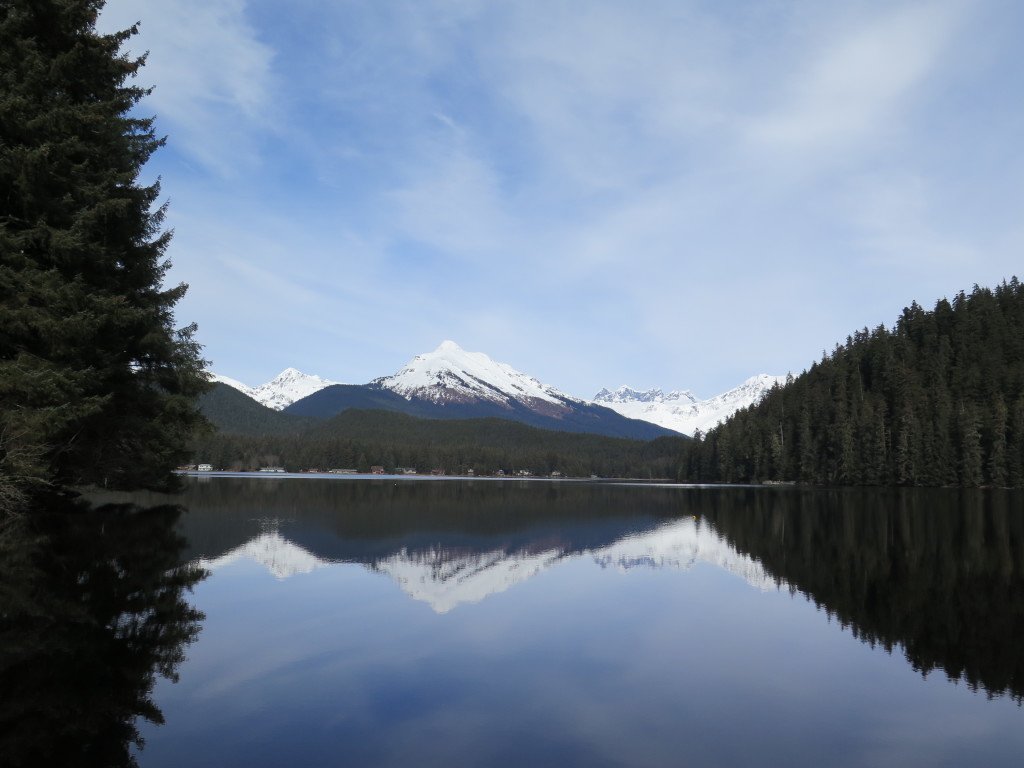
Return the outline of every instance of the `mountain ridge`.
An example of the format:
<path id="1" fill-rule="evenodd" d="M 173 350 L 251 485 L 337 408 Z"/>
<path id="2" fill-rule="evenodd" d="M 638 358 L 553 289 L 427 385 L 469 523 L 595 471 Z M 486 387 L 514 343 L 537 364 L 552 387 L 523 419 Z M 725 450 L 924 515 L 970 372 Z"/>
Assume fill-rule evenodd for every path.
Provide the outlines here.
<path id="1" fill-rule="evenodd" d="M 382 409 L 430 419 L 465 419 L 496 418 L 520 422 L 547 430 L 595 434 L 644 440 L 680 435 L 677 431 L 643 420 L 625 416 L 610 408 L 567 395 L 481 353 L 467 352 L 451 341 L 445 341 L 432 352 L 415 356 L 394 375 L 378 378 L 365 385 L 333 385 L 324 387 L 282 409 L 284 413 L 327 419 L 349 409 Z"/>
<path id="2" fill-rule="evenodd" d="M 641 419 L 690 436 L 699 431 L 703 433 L 723 422 L 735 412 L 758 403 L 774 387 L 784 385 L 790 377 L 759 374 L 745 380 L 741 385 L 703 401 L 687 390 L 675 390 L 666 395 L 659 389 L 639 391 L 623 385 L 614 391 L 603 389 L 594 396 L 593 402 L 610 408 L 629 418 Z"/>
<path id="3" fill-rule="evenodd" d="M 208 373 L 212 380 L 224 384 L 277 411 L 325 419 L 350 408 L 384 409 L 426 418 L 505 418 L 549 429 L 589 432 L 646 439 L 672 434 L 692 435 L 696 430 L 706 431 L 739 409 L 754 404 L 782 377 L 759 374 L 733 389 L 703 401 L 688 390 L 672 390 L 667 395 L 660 389 L 641 391 L 624 386 L 612 392 L 604 388 L 591 400 L 570 396 L 482 353 L 465 351 L 453 341 L 445 340 L 432 352 L 416 355 L 394 375 L 382 376 L 362 385 L 344 384 L 288 368 L 272 380 L 254 388 L 220 374 Z"/>
<path id="4" fill-rule="evenodd" d="M 262 405 L 279 411 L 296 401 L 329 386 L 341 384 L 313 374 L 306 374 L 290 366 L 270 381 L 254 387 L 249 386 L 238 380 L 208 371 L 207 376 L 212 382 L 224 384 L 251 398 Z"/>

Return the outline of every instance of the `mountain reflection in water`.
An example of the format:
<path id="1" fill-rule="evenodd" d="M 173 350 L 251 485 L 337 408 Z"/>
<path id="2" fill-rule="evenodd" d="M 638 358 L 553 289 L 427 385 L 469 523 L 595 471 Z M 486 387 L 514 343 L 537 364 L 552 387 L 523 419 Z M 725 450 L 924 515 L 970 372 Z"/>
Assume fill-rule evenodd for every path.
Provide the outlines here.
<path id="1" fill-rule="evenodd" d="M 507 481 L 219 478 L 190 482 L 175 529 L 186 542 L 176 559 L 212 571 L 193 596 L 208 617 L 175 686 L 158 682 L 152 700 L 166 713 L 166 726 L 138 723 L 147 745 L 138 758 L 145 767 L 301 764 L 551 766 L 773 765 L 1019 765 L 1024 749 L 1022 694 L 1024 607 L 1024 495 L 1012 492 L 666 487 L 638 484 Z"/>
<path id="2" fill-rule="evenodd" d="M 441 612 L 510 588 L 568 559 L 587 557 L 604 566 L 627 570 L 638 566 L 686 569 L 698 562 L 714 563 L 760 589 L 786 588 L 803 594 L 865 642 L 903 650 L 912 666 L 923 673 L 938 669 L 994 694 L 1007 693 L 1020 701 L 1024 688 L 1024 503 L 1021 492 L 902 489 L 825 490 L 683 487 L 679 488 L 511 481 L 442 482 L 336 481 L 227 479 L 193 484 L 185 501 L 192 512 L 181 520 L 192 559 L 211 568 L 243 555 L 263 563 L 280 577 L 333 563 L 358 563 L 393 578 L 409 595 Z"/>
<path id="3" fill-rule="evenodd" d="M 698 562 L 709 562 L 737 575 L 759 589 L 774 589 L 778 584 L 751 558 L 738 554 L 709 528 L 688 518 L 659 524 L 650 530 L 629 532 L 611 544 L 594 548 L 569 549 L 566 543 L 542 539 L 518 549 L 493 548 L 484 550 L 465 546 L 445 546 L 442 542 L 418 548 L 403 547 L 394 553 L 360 562 L 372 570 L 390 576 L 411 598 L 426 602 L 438 613 L 448 612 L 460 604 L 477 602 L 527 580 L 567 559 L 588 556 L 602 567 L 627 571 L 634 568 L 670 568 L 687 570 Z M 262 533 L 239 547 L 214 559 L 198 559 L 197 565 L 214 570 L 244 558 L 260 563 L 278 578 L 307 573 L 335 562 L 318 556 L 289 540 L 276 528 L 282 522 L 274 520 L 275 529 Z"/>

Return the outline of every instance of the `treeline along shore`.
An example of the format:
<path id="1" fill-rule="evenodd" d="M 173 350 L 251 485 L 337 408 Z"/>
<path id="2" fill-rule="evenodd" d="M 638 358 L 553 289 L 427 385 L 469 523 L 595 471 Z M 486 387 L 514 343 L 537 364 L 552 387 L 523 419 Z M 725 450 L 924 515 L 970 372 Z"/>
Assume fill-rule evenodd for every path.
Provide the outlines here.
<path id="1" fill-rule="evenodd" d="M 250 471 L 274 465 L 289 471 L 353 469 L 366 474 L 378 465 L 390 472 L 397 467 L 408 467 L 424 474 L 436 470 L 455 475 L 492 475 L 500 470 L 508 474 L 551 475 L 555 473 L 570 477 L 602 476 L 674 479 L 685 437 L 664 437 L 650 441 L 547 430 L 496 418 L 447 420 L 420 418 L 382 410 L 348 410 L 322 422 L 295 421 L 286 418 L 267 429 L 268 413 L 257 411 L 255 434 L 248 429 L 244 419 L 235 422 L 234 431 L 222 430 L 195 440 L 192 462 L 209 464 L 215 469 Z M 221 393 L 234 401 L 230 391 Z"/>
<path id="2" fill-rule="evenodd" d="M 733 415 L 729 421 L 685 446 L 678 477 L 693 482 L 751 482 L 774 480 L 820 485 L 1010 487 L 1024 486 L 1024 289 L 1016 277 L 992 290 L 975 286 L 969 295 L 961 291 L 950 301 L 942 299 L 928 312 L 915 303 L 904 309 L 893 327 L 860 330 L 787 385 L 771 390 L 759 404 Z"/>
<path id="3" fill-rule="evenodd" d="M 813 485 L 967 487 L 1024 487 L 1024 290 L 1016 277 L 992 289 L 977 287 L 925 310 L 916 303 L 904 309 L 891 330 L 883 326 L 858 331 L 803 373 L 769 392 L 760 403 L 740 411 L 705 435 L 644 441 L 541 429 L 501 419 L 427 419 L 381 410 L 347 410 L 330 419 L 318 420 L 271 411 L 222 385 L 202 399 L 205 414 L 220 430 L 194 440 L 192 461 L 227 470 L 255 470 L 271 464 L 291 471 L 343 468 L 367 472 L 374 466 L 442 470 L 448 474 L 528 473 L 539 475 L 666 478 L 695 483 L 797 483 Z"/>

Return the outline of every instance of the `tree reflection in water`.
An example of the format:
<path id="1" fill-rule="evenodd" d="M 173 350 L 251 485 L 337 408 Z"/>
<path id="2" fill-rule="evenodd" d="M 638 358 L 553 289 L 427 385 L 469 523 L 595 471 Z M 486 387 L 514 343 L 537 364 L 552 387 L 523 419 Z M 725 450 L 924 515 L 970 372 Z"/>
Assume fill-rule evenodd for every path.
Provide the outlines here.
<path id="1" fill-rule="evenodd" d="M 1007 695 L 1024 704 L 1024 557 L 1024 518 L 1019 491 L 933 489 L 851 489 L 766 493 L 758 489 L 738 490 L 730 496 L 706 492 L 702 501 L 703 516 L 740 552 L 755 558 L 772 574 L 806 596 L 863 641 L 891 652 L 899 647 L 913 668 L 925 675 L 937 670 L 991 696 Z"/>
<path id="2" fill-rule="evenodd" d="M 25 516 L 0 522 L 0 751 L 5 766 L 77 765 L 136 766 L 133 749 L 142 747 L 136 724 L 138 717 L 160 724 L 163 716 L 150 698 L 157 675 L 174 680 L 186 646 L 197 638 L 203 616 L 185 601 L 186 593 L 207 575 L 202 569 L 181 563 L 184 541 L 173 528 L 182 510 L 174 506 L 143 508 L 126 503 L 92 507 L 81 501 L 63 500 Z"/>

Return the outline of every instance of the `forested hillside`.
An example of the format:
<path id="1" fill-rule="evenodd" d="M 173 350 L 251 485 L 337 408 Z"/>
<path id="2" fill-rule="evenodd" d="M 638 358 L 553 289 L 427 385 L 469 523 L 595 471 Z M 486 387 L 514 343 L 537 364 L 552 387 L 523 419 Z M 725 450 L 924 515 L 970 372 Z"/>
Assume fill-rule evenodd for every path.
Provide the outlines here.
<path id="1" fill-rule="evenodd" d="M 679 479 L 703 482 L 793 481 L 817 484 L 937 486 L 1024 486 L 1024 290 L 1016 277 L 993 290 L 975 287 L 972 292 L 939 301 L 931 312 L 915 303 L 904 309 L 893 328 L 863 329 L 786 386 L 774 388 L 759 404 L 738 413 L 702 438 L 685 444 Z"/>
<path id="2" fill-rule="evenodd" d="M 681 446 L 688 438 L 663 437 L 649 442 L 600 435 L 550 431 L 503 419 L 424 419 L 388 411 L 351 409 L 299 432 L 289 429 L 295 422 L 285 425 L 269 424 L 264 434 L 243 434 L 224 431 L 195 439 L 192 462 L 210 463 L 217 469 L 252 470 L 268 465 L 281 466 L 289 470 L 349 468 L 367 472 L 375 465 L 385 467 L 389 473 L 396 467 L 411 467 L 424 474 L 438 468 L 449 474 L 492 474 L 501 468 L 510 474 L 525 470 L 535 475 L 549 475 L 556 471 L 568 476 L 595 475 L 621 477 L 670 478 L 675 475 Z M 290 414 L 275 414 L 286 419 Z"/>
<path id="3" fill-rule="evenodd" d="M 204 415 L 219 431 L 236 434 L 259 435 L 275 435 L 296 434 L 308 428 L 318 420 L 281 412 L 263 405 L 252 398 L 223 383 L 215 383 L 210 391 L 202 395 L 198 400 Z"/>

